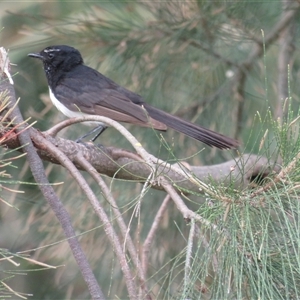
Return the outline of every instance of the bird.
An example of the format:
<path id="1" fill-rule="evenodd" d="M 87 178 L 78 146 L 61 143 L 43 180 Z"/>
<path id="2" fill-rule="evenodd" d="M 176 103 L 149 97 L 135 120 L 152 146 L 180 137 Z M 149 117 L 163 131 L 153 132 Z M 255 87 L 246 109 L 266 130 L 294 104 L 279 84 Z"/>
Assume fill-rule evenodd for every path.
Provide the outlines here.
<path id="1" fill-rule="evenodd" d="M 239 144 L 236 140 L 185 120 L 156 108 L 145 102 L 141 96 L 123 87 L 94 69 L 84 64 L 82 56 L 78 50 L 70 46 L 64 45 L 55 45 L 47 47 L 39 52 L 35 53 L 28 53 L 29 57 L 36 58 L 42 61 L 48 83 L 50 99 L 56 108 L 69 118 L 96 115 L 107 117 L 116 121 L 152 128 L 159 131 L 165 131 L 169 128 L 184 134 L 209 146 L 224 149 L 236 148 Z M 99 132 L 92 141 L 93 141 L 108 127 L 100 122 L 97 127 L 83 137 L 87 136 L 92 132 L 99 130 Z"/>

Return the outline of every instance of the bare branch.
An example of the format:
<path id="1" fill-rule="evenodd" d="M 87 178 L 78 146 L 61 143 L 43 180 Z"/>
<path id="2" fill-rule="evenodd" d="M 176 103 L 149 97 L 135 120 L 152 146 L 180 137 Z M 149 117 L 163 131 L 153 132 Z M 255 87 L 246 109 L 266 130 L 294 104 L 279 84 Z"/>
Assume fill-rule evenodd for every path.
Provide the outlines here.
<path id="1" fill-rule="evenodd" d="M 161 184 L 164 188 L 165 190 L 170 196 L 176 205 L 178 209 L 182 214 L 185 219 L 191 219 L 193 218 L 199 222 L 203 224 L 216 230 L 221 233 L 221 230 L 214 224 L 210 223 L 210 222 L 194 212 L 188 208 L 177 192 L 172 186 L 169 182 L 162 178 L 161 180 Z"/>
<path id="2" fill-rule="evenodd" d="M 82 155 L 78 154 L 77 159 L 77 163 L 83 167 L 92 177 L 97 183 L 101 189 L 103 194 L 105 198 L 110 204 L 122 234 L 124 243 L 127 247 L 130 255 L 138 272 L 139 279 L 141 283 L 141 288 L 144 295 L 148 294 L 145 283 L 145 274 L 141 262 L 139 261 L 138 254 L 132 240 L 130 235 L 126 234 L 128 230 L 121 213 L 120 212 L 117 203 L 111 193 L 109 189 L 100 175 L 97 171 Z"/>
<path id="3" fill-rule="evenodd" d="M 117 255 L 123 271 L 126 284 L 130 299 L 137 299 L 136 287 L 134 283 L 134 280 L 127 262 L 125 254 L 123 250 L 120 242 L 104 209 L 100 206 L 97 198 L 88 184 L 84 178 L 69 158 L 50 142 L 48 141 L 40 135 L 33 138 L 34 142 L 38 142 L 38 143 L 43 145 L 45 151 L 51 153 L 60 164 L 65 167 L 76 181 L 87 197 L 94 210 L 100 219 L 103 223 L 104 229 Z M 73 160 L 79 165 L 81 164 L 81 159 L 84 159 L 80 152 L 78 152 Z"/>
<path id="4" fill-rule="evenodd" d="M 188 241 L 187 246 L 185 262 L 184 281 L 184 294 L 186 293 L 190 285 L 190 283 L 191 277 L 190 279 L 191 273 L 191 262 L 193 245 L 195 232 L 195 221 L 192 217 L 190 224 L 190 229 Z"/>
<path id="5" fill-rule="evenodd" d="M 170 196 L 168 193 L 167 195 L 163 201 L 152 223 L 152 225 L 144 242 L 142 249 L 142 264 L 145 275 L 147 274 L 148 264 L 148 255 L 150 251 L 150 247 L 155 236 L 156 231 L 157 232 L 159 224 L 163 216 L 163 215 L 167 208 L 170 201 Z"/>
<path id="6" fill-rule="evenodd" d="M 38 154 L 42 159 L 56 164 L 60 164 L 53 154 L 46 151 L 44 144 L 40 142 L 39 135 L 54 145 L 68 157 L 75 164 L 78 169 L 83 170 L 76 162 L 76 155 L 80 152 L 91 165 L 100 173 L 111 177 L 138 182 L 145 182 L 150 175 L 151 169 L 138 155 L 127 150 L 110 147 L 98 147 L 92 144 L 86 145 L 63 139 L 58 137 L 54 138 L 33 128 L 32 127 L 30 134 L 35 147 Z M 191 166 L 186 163 L 176 167 L 176 172 L 168 163 L 156 160 L 157 165 L 155 170 L 157 174 L 165 174 L 174 183 L 176 183 L 176 187 L 181 189 L 188 193 L 188 191 L 200 193 L 199 186 L 190 177 L 196 178 L 203 182 L 208 183 L 212 182 L 225 187 L 231 184 L 234 188 L 243 188 L 250 184 L 255 177 L 259 175 L 266 178 L 270 173 L 279 171 L 280 167 L 267 159 L 256 155 L 245 154 L 237 158 L 217 165 L 205 166 Z M 20 145 L 13 131 L 8 139 L 4 144 L 11 149 L 17 149 Z M 162 186 L 157 182 L 151 182 L 153 188 L 163 190 Z M 0 128 L 0 138 L 7 133 L 6 128 Z M 182 172 L 177 172 L 179 167 Z"/>

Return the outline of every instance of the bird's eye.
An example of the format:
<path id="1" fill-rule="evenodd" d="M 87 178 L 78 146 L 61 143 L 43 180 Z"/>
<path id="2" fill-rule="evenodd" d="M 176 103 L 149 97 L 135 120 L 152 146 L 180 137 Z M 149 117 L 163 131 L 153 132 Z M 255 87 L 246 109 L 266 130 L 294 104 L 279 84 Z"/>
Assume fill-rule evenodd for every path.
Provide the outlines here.
<path id="1" fill-rule="evenodd" d="M 48 53 L 47 54 L 48 58 L 51 59 L 54 57 L 54 53 L 50 52 Z"/>

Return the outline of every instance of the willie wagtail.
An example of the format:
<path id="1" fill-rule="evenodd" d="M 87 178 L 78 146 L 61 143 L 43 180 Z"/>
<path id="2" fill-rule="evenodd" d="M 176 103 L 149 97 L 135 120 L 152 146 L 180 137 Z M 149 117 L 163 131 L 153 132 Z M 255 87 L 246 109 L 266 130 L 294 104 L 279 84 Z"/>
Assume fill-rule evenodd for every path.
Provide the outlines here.
<path id="1" fill-rule="evenodd" d="M 200 141 L 210 146 L 214 146 L 221 149 L 234 148 L 238 146 L 238 142 L 235 140 L 200 126 L 184 120 L 153 107 L 146 103 L 141 96 L 126 89 L 92 68 L 84 65 L 82 57 L 79 51 L 72 47 L 64 45 L 57 45 L 48 47 L 38 53 L 31 53 L 27 55 L 42 60 L 48 82 L 50 97 L 53 103 L 62 113 L 68 117 L 77 117 L 91 115 L 105 116 L 119 122 L 124 122 L 145 127 L 151 127 L 157 130 L 164 131 L 169 127 L 188 136 Z"/>

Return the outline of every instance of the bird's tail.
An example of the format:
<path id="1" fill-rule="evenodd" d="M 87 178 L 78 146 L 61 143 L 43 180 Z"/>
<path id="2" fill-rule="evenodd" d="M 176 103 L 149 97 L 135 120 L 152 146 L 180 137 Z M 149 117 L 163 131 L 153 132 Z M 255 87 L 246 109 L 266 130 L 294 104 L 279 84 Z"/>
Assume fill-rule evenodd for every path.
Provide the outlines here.
<path id="1" fill-rule="evenodd" d="M 238 141 L 200 126 L 184 120 L 182 119 L 155 108 L 143 102 L 143 105 L 148 113 L 150 117 L 165 124 L 169 127 L 188 136 L 193 138 L 206 144 L 212 147 L 216 147 L 220 149 L 224 149 L 235 148 L 239 145 Z"/>

